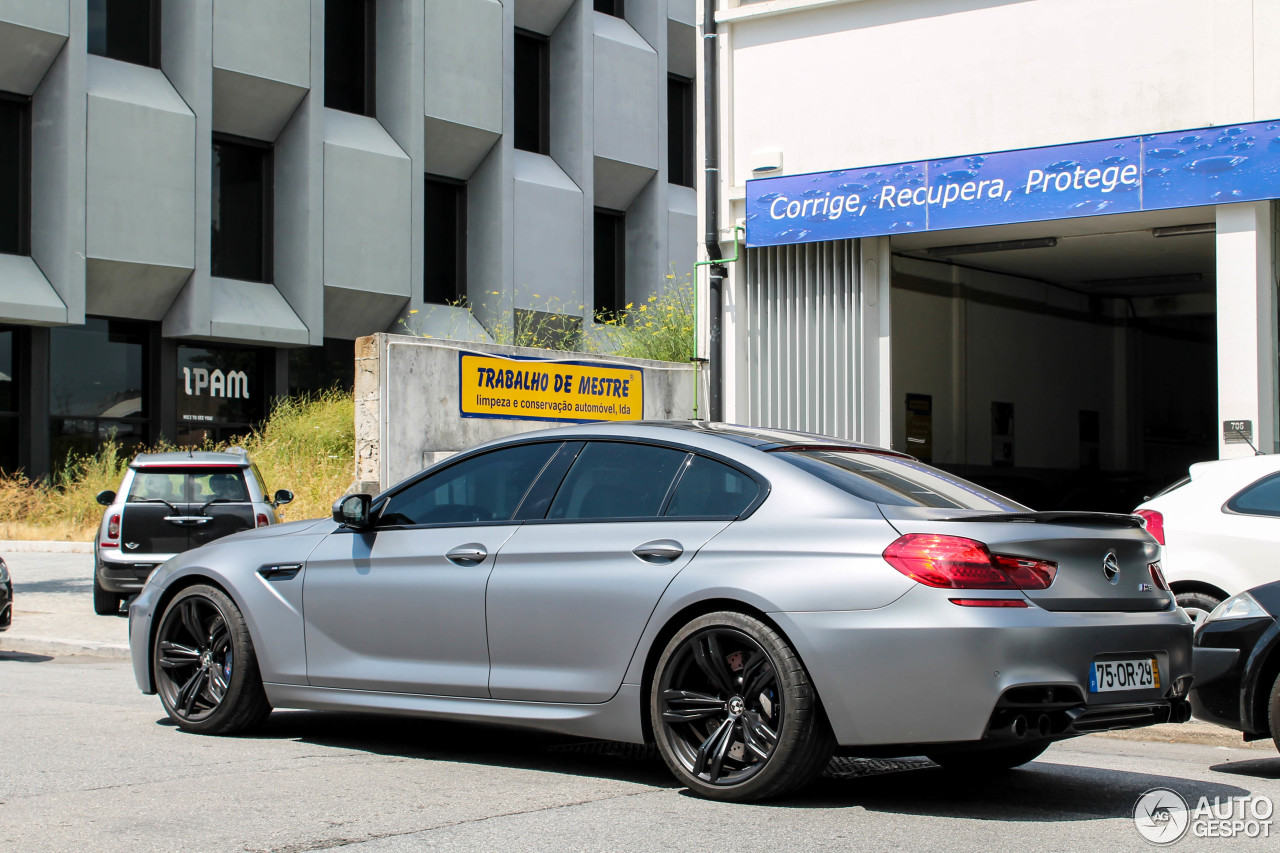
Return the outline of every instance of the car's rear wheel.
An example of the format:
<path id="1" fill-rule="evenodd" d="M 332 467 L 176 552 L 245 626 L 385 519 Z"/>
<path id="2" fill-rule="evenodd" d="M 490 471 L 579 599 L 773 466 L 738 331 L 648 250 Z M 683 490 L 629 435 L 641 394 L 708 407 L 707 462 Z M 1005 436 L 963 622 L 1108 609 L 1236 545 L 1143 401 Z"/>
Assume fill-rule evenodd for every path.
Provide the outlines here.
<path id="1" fill-rule="evenodd" d="M 95 615 L 117 615 L 120 609 L 121 601 L 121 596 L 104 589 L 95 571 L 93 586 L 93 601 Z"/>
<path id="2" fill-rule="evenodd" d="M 794 650 L 776 630 L 756 618 L 735 612 L 715 612 L 695 619 L 674 634 L 657 662 L 650 690 L 650 712 L 655 738 L 663 759 L 678 780 L 697 794 L 717 800 L 752 801 L 788 794 L 811 781 L 825 765 L 834 747 L 834 739 L 812 682 Z"/>
<path id="3" fill-rule="evenodd" d="M 1216 597 L 1205 592 L 1183 592 L 1176 595 L 1176 604 L 1187 612 L 1188 616 L 1197 624 L 1209 615 L 1222 601 Z"/>
<path id="4" fill-rule="evenodd" d="M 252 643 L 244 618 L 235 603 L 222 590 L 206 585 L 196 585 L 182 591 L 167 606 L 156 635 L 152 658 L 155 683 L 162 702 L 170 717 L 184 730 L 208 734 L 232 734 L 247 730 L 261 722 L 271 711 L 262 683 Z"/>
<path id="5" fill-rule="evenodd" d="M 945 768 L 978 773 L 995 773 L 1009 770 L 1035 760 L 1050 746 L 1050 740 L 1007 746 L 977 751 L 973 751 L 933 754 L 925 755 L 933 762 Z"/>

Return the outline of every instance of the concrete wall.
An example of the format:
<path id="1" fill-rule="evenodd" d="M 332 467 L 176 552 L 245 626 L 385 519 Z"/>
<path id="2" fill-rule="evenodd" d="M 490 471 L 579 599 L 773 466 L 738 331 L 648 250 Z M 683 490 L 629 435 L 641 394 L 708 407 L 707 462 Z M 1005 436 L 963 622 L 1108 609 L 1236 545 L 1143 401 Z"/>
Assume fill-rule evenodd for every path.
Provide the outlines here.
<path id="1" fill-rule="evenodd" d="M 444 176 L 468 183 L 468 296 L 490 329 L 520 308 L 554 309 L 590 321 L 593 261 L 590 228 L 596 203 L 628 212 L 628 300 L 641 301 L 664 283 L 667 271 L 690 272 L 697 239 L 687 199 L 669 200 L 666 178 L 666 72 L 687 66 L 696 49 L 691 0 L 631 2 L 626 21 L 594 12 L 591 0 L 377 0 L 374 115 L 358 116 L 324 109 L 324 0 L 160 0 L 160 67 L 151 68 L 88 55 L 85 0 L 0 0 L 0 91 L 33 97 L 32 251 L 27 259 L 6 261 L 0 279 L 0 320 L 32 324 L 80 323 L 86 313 L 162 321 L 165 338 L 295 346 L 373 333 L 423 319 L 424 175 Z M 209 269 L 213 134 L 229 134 L 271 144 L 274 169 L 274 238 L 271 282 L 215 282 Z M 542 156 L 513 150 L 514 34 L 517 26 L 548 36 L 552 54 L 552 152 Z"/>
<path id="2" fill-rule="evenodd" d="M 644 371 L 644 417 L 651 419 L 684 419 L 692 417 L 694 398 L 694 366 L 580 353 L 555 353 L 527 348 L 433 340 L 400 335 L 381 334 L 360 338 L 356 344 L 356 405 L 357 489 L 373 493 L 382 490 L 446 456 L 494 438 L 555 426 L 557 422 L 460 417 L 458 354 L 463 351 L 532 358 L 578 360 L 638 367 Z"/>

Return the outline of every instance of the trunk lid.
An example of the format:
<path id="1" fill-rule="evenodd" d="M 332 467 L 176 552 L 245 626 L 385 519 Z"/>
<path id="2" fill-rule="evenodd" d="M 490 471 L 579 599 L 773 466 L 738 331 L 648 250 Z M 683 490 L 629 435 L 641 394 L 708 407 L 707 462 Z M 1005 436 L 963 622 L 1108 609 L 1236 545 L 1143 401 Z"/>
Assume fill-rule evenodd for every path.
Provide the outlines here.
<path id="1" fill-rule="evenodd" d="M 1172 593 L 1156 588 L 1148 566 L 1159 561 L 1160 548 L 1135 516 L 1080 512 L 1022 512 L 994 513 L 978 510 L 880 505 L 880 509 L 891 525 L 901 534 L 914 533 L 960 536 L 985 544 L 992 554 L 1051 561 L 1057 564 L 1057 575 L 1047 590 L 1022 590 L 1026 597 L 1045 610 L 1087 612 L 1151 612 L 1171 609 L 1173 601 Z"/>

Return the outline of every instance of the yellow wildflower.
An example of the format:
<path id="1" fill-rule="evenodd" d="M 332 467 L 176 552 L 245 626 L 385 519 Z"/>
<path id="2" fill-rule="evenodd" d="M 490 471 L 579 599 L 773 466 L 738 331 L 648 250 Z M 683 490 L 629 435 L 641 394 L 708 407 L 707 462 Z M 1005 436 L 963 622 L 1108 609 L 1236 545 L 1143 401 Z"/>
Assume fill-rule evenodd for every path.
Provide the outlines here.
<path id="1" fill-rule="evenodd" d="M 415 314 L 419 313 L 418 309 L 412 309 L 407 313 L 411 314 Z"/>

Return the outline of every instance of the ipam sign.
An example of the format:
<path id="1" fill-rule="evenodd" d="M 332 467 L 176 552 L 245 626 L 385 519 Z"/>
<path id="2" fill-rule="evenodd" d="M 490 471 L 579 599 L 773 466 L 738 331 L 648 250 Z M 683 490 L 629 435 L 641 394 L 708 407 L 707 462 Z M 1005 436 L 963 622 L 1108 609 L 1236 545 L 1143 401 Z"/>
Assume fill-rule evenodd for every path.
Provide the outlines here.
<path id="1" fill-rule="evenodd" d="M 233 370 L 225 373 L 220 369 L 209 370 L 205 368 L 195 368 L 183 367 L 184 391 L 187 396 L 199 397 L 207 393 L 211 397 L 242 399 L 250 399 L 248 375 L 243 371 Z"/>
<path id="2" fill-rule="evenodd" d="M 1262 122 L 862 168 L 748 180 L 746 230 L 747 246 L 757 247 L 1220 204 L 1280 198 L 1280 120 Z"/>

